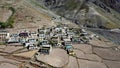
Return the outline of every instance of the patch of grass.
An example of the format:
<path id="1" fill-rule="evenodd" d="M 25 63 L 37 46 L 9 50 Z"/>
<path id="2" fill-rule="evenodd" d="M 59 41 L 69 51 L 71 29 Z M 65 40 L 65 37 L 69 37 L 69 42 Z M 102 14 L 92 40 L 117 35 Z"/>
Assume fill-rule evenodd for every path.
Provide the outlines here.
<path id="1" fill-rule="evenodd" d="M 0 45 L 6 45 L 6 43 L 4 42 L 0 42 Z"/>
<path id="2" fill-rule="evenodd" d="M 12 17 L 10 17 L 7 23 L 7 26 L 11 28 L 13 28 L 14 20 L 14 18 Z"/>
<path id="3" fill-rule="evenodd" d="M 32 0 L 31 1 L 31 3 L 33 3 L 37 6 L 38 6 L 43 9 L 47 10 L 45 7 Z"/>
<path id="4" fill-rule="evenodd" d="M 7 26 L 8 25 L 4 22 L 0 22 L 0 28 L 6 28 Z"/>
<path id="5" fill-rule="evenodd" d="M 75 1 L 76 0 L 69 0 L 68 2 L 67 0 L 66 7 L 70 10 L 72 10 L 78 7 L 80 3 Z"/>
<path id="6" fill-rule="evenodd" d="M 8 22 L 0 22 L 0 28 L 13 28 L 14 19 L 13 16 L 15 12 L 15 9 L 13 7 L 9 7 L 9 10 L 13 11 L 12 12 L 12 14 L 7 21 Z"/>
<path id="7" fill-rule="evenodd" d="M 17 11 L 12 7 L 8 7 L 10 8 L 8 9 L 12 11 L 12 15 Z"/>
<path id="8" fill-rule="evenodd" d="M 0 22 L 0 27 L 3 28 L 9 28 L 7 27 L 12 28 L 13 28 L 14 19 L 12 18 L 8 18 L 10 19 L 6 22 Z"/>
<path id="9" fill-rule="evenodd" d="M 107 22 L 105 25 L 106 28 L 112 28 L 112 29 L 116 28 L 120 28 L 120 26 L 118 24 L 110 22 Z"/>
<path id="10" fill-rule="evenodd" d="M 13 28 L 14 18 L 12 17 L 10 17 L 7 22 L 0 22 L 0 27 L 3 28 Z"/>
<path id="11" fill-rule="evenodd" d="M 55 46 L 57 43 L 57 41 L 53 41 L 51 40 L 49 41 L 52 46 Z"/>

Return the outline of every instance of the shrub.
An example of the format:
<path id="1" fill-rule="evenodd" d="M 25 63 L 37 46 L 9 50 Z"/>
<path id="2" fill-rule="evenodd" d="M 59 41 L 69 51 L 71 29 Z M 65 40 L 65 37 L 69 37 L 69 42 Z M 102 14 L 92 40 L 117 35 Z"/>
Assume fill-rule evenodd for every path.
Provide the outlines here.
<path id="1" fill-rule="evenodd" d="M 0 22 L 0 28 L 13 28 L 14 19 L 13 16 L 15 12 L 15 9 L 13 7 L 9 7 L 9 10 L 13 11 L 12 12 L 12 14 L 7 21 L 8 22 Z"/>

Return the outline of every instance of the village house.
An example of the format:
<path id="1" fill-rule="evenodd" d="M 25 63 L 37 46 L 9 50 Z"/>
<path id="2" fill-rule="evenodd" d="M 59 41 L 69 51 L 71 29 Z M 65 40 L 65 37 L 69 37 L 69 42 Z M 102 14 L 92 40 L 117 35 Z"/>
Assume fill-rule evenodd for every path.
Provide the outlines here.
<path id="1" fill-rule="evenodd" d="M 80 33 L 84 33 L 87 32 L 86 29 L 80 29 Z"/>
<path id="2" fill-rule="evenodd" d="M 84 29 L 81 29 L 80 38 L 83 43 L 88 43 L 91 39 L 92 38 L 89 33 L 86 33 L 88 32 Z"/>
<path id="3" fill-rule="evenodd" d="M 70 39 L 68 37 L 67 39 L 63 39 L 64 42 L 61 44 L 64 46 L 65 50 L 66 50 L 72 47 L 72 43 Z"/>
<path id="4" fill-rule="evenodd" d="M 73 38 L 71 37 L 75 36 L 75 33 L 71 31 L 67 31 L 67 34 L 68 38 Z"/>
<path id="5" fill-rule="evenodd" d="M 87 43 L 90 41 L 90 37 L 88 36 L 84 36 L 80 37 L 81 41 L 86 44 Z"/>
<path id="6" fill-rule="evenodd" d="M 55 35 L 57 36 L 54 36 L 50 39 L 53 41 L 59 42 L 58 41 L 58 37 L 60 36 Z"/>
<path id="7" fill-rule="evenodd" d="M 51 38 L 54 34 L 53 32 L 50 32 L 49 36 L 50 35 Z"/>
<path id="8" fill-rule="evenodd" d="M 14 34 L 10 34 L 10 37 L 17 37 L 15 38 L 19 37 L 19 34 L 15 33 Z"/>
<path id="9" fill-rule="evenodd" d="M 0 30 L 0 42 L 2 43 L 6 42 L 6 39 L 9 39 L 10 35 L 10 33 L 8 31 L 4 30 Z"/>
<path id="10" fill-rule="evenodd" d="M 36 35 L 39 35 L 35 32 L 30 32 L 29 34 L 31 38 L 37 38 L 38 36 Z"/>
<path id="11" fill-rule="evenodd" d="M 52 50 L 52 46 L 47 42 L 49 41 L 45 40 L 41 42 L 40 42 L 39 46 L 40 44 L 40 48 L 38 52 L 41 54 L 49 54 Z"/>
<path id="12" fill-rule="evenodd" d="M 46 37 L 43 31 L 41 31 L 40 33 L 39 31 L 38 37 L 39 41 L 45 40 Z"/>
<path id="13" fill-rule="evenodd" d="M 38 29 L 38 33 L 44 32 L 44 34 L 45 34 L 51 30 L 47 28 L 40 28 L 42 29 Z"/>
<path id="14" fill-rule="evenodd" d="M 20 42 L 24 45 L 27 40 L 30 36 L 28 31 L 23 31 L 19 33 L 18 32 L 19 36 Z"/>
<path id="15" fill-rule="evenodd" d="M 6 44 L 7 42 L 7 45 L 17 46 L 22 45 L 20 42 L 19 38 L 17 37 L 11 37 L 7 40 Z"/>
<path id="16" fill-rule="evenodd" d="M 32 44 L 29 44 L 27 47 L 28 50 L 38 49 L 38 47 Z"/>
<path id="17" fill-rule="evenodd" d="M 60 37 L 61 41 L 62 41 L 67 38 L 69 37 L 66 35 L 64 35 Z"/>
<path id="18" fill-rule="evenodd" d="M 55 30 L 55 32 L 61 32 L 62 31 L 62 27 L 56 27 Z"/>
<path id="19" fill-rule="evenodd" d="M 51 32 L 47 32 L 45 35 L 45 39 L 48 40 L 52 37 L 52 33 Z"/>
<path id="20" fill-rule="evenodd" d="M 61 38 L 60 37 L 56 35 L 57 36 L 53 36 L 50 40 L 50 42 L 51 42 L 53 46 L 57 47 L 61 46 Z"/>
<path id="21" fill-rule="evenodd" d="M 63 46 L 63 47 L 67 52 L 67 54 L 71 55 L 75 55 L 75 52 L 74 54 L 72 43 L 70 39 L 64 39 Z"/>
<path id="22" fill-rule="evenodd" d="M 24 38 L 28 38 L 29 37 L 29 33 L 27 32 L 20 32 L 19 35 L 19 37 Z"/>
<path id="23" fill-rule="evenodd" d="M 55 34 L 58 35 L 60 37 L 67 35 L 66 33 L 61 33 L 63 32 Z"/>
<path id="24" fill-rule="evenodd" d="M 43 54 L 49 54 L 52 50 L 52 46 L 50 45 L 42 45 L 42 46 L 39 50 L 40 53 Z"/>
<path id="25" fill-rule="evenodd" d="M 37 49 L 38 49 L 38 45 L 37 47 L 38 43 L 38 39 L 29 37 L 30 38 L 27 38 L 25 42 L 24 47 L 27 47 L 28 50 Z"/>
<path id="26" fill-rule="evenodd" d="M 63 27 L 62 29 L 62 33 L 66 33 L 66 31 L 67 27 Z"/>
<path id="27" fill-rule="evenodd" d="M 33 38 L 28 38 L 25 43 L 25 47 L 28 47 L 30 45 L 37 46 L 38 42 L 37 44 L 38 40 Z"/>
<path id="28" fill-rule="evenodd" d="M 41 40 L 43 41 L 39 41 L 38 45 L 41 47 L 43 46 L 41 45 L 48 45 L 49 44 L 48 40 Z"/>
<path id="29" fill-rule="evenodd" d="M 50 35 L 54 35 L 50 32 L 50 28 L 45 28 L 43 29 L 38 29 L 38 36 L 39 40 L 43 40 L 48 39 L 52 36 Z"/>
<path id="30" fill-rule="evenodd" d="M 73 36 L 71 40 L 72 42 L 72 43 L 76 44 L 80 44 L 81 42 L 81 40 L 79 36 Z"/>
<path id="31" fill-rule="evenodd" d="M 19 39 L 14 37 L 10 37 L 7 42 L 8 43 L 18 43 L 19 41 Z"/>

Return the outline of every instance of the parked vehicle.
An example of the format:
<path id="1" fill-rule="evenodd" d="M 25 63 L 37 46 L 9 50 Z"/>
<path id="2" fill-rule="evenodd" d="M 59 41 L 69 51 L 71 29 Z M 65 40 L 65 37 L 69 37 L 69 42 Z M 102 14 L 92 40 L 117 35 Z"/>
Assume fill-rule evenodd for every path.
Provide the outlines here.
<path id="1" fill-rule="evenodd" d="M 75 51 L 74 53 L 73 49 L 68 49 L 67 52 L 67 54 L 75 56 L 73 55 L 75 55 Z"/>

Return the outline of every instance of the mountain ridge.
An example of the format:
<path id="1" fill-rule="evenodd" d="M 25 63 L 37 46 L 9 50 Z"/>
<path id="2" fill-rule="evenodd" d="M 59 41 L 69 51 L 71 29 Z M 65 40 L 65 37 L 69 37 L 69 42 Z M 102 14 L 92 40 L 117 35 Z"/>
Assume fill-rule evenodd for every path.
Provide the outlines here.
<path id="1" fill-rule="evenodd" d="M 115 10 L 111 8 L 105 4 L 101 3 L 104 1 L 100 1 L 100 5 L 99 2 L 99 0 L 98 1 L 94 0 L 44 0 L 40 1 L 43 5 L 44 6 L 46 7 L 57 14 L 61 16 L 66 18 L 67 19 L 71 20 L 73 22 L 78 24 L 79 22 L 81 26 L 81 23 L 84 27 L 84 25 L 89 27 L 98 28 L 120 28 L 118 25 L 120 25 L 119 23 L 120 19 L 120 15 L 119 17 L 120 14 Z M 98 15 L 92 14 L 90 14 L 91 7 L 94 8 L 99 8 L 94 10 L 96 11 L 91 10 L 94 12 L 92 13 L 100 11 L 99 13 L 103 16 L 102 17 Z M 97 16 L 98 21 L 95 20 L 90 18 L 90 16 L 93 16 L 93 18 Z M 105 22 L 102 22 L 99 24 L 96 22 L 99 22 L 100 20 Z M 94 4 L 95 7 L 92 6 L 94 5 L 88 4 L 90 3 Z M 82 17 L 84 17 L 84 21 L 83 19 L 81 20 Z M 96 1 L 97 5 L 93 3 L 95 3 Z M 40 0 L 36 0 L 37 2 Z M 96 24 L 97 23 L 97 25 L 93 25 Z M 94 22 L 89 22 L 92 21 Z M 93 23 L 94 23 L 94 24 L 90 24 Z M 84 13 L 81 13 L 82 12 Z M 83 15 L 85 16 L 82 16 Z M 87 23 L 88 22 L 90 23 Z"/>

